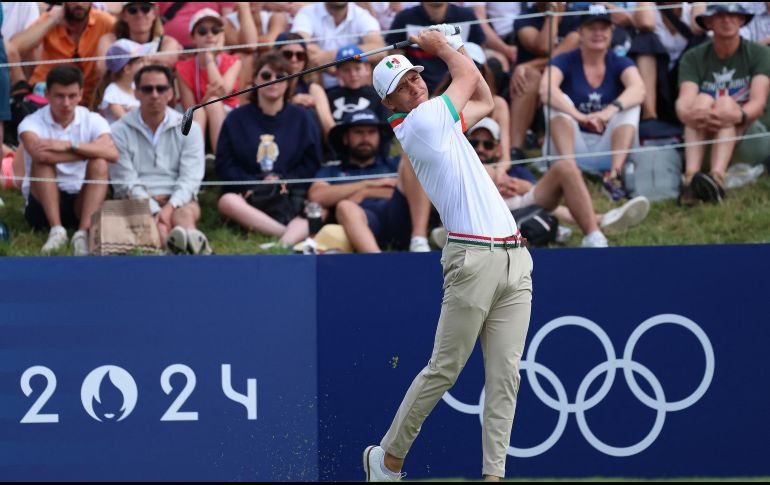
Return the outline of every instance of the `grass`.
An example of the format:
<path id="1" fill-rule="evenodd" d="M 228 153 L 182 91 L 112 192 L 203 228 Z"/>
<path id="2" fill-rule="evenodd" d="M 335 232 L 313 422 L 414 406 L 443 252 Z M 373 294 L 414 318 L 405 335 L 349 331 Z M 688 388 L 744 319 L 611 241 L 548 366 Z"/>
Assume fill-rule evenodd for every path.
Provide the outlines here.
<path id="1" fill-rule="evenodd" d="M 723 205 L 702 205 L 692 208 L 680 208 L 674 200 L 654 203 L 647 219 L 639 226 L 622 233 L 608 236 L 611 246 L 644 246 L 743 243 L 770 243 L 770 177 L 765 173 L 753 184 L 729 193 Z M 216 254 L 286 254 L 290 252 L 277 246 L 268 250 L 262 250 L 258 245 L 277 239 L 247 232 L 224 220 L 216 211 L 219 188 L 208 187 L 200 193 L 202 212 L 200 229 L 207 234 Z M 3 190 L 0 194 L 6 205 L 0 209 L 0 219 L 9 226 L 12 236 L 10 242 L 0 243 L 0 256 L 38 256 L 48 234 L 30 230 L 22 213 L 24 201 L 19 192 Z M 588 182 L 596 210 L 602 213 L 616 206 L 600 193 L 599 183 Z M 573 235 L 564 247 L 578 247 L 583 236 L 578 228 L 573 228 Z M 70 255 L 69 248 L 56 255 Z"/>

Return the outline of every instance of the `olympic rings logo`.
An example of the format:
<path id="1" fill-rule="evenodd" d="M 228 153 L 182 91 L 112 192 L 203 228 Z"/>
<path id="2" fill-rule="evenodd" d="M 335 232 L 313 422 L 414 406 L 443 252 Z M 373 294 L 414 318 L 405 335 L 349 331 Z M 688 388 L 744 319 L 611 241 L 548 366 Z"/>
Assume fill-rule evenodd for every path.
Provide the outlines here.
<path id="1" fill-rule="evenodd" d="M 539 445 L 529 448 L 508 447 L 508 454 L 514 457 L 527 458 L 543 454 L 556 444 L 564 433 L 570 412 L 575 414 L 578 426 L 583 436 L 596 450 L 613 457 L 628 457 L 640 453 L 649 447 L 661 433 L 667 413 L 684 410 L 698 402 L 708 390 L 713 377 L 715 366 L 714 350 L 705 332 L 692 320 L 676 314 L 663 314 L 648 319 L 637 327 L 627 341 L 622 358 L 617 358 L 610 337 L 595 323 L 579 316 L 564 316 L 551 321 L 536 333 L 527 352 L 526 359 L 521 361 L 520 369 L 524 370 L 535 394 L 545 405 L 559 412 L 557 424 L 551 435 Z M 693 333 L 701 345 L 705 355 L 705 371 L 699 386 L 690 396 L 675 402 L 668 402 L 660 381 L 648 368 L 633 360 L 633 352 L 642 335 L 652 328 L 667 323 L 679 325 Z M 599 404 L 608 394 L 615 380 L 616 371 L 621 369 L 630 389 L 635 397 L 646 406 L 656 411 L 655 421 L 649 434 L 636 444 L 625 447 L 614 447 L 603 442 L 592 432 L 586 420 L 585 413 Z M 587 374 L 579 386 L 574 404 L 570 402 L 563 384 L 551 370 L 536 361 L 537 352 L 545 337 L 553 331 L 566 326 L 581 327 L 591 332 L 598 338 L 606 353 L 606 361 L 598 365 Z M 453 409 L 466 414 L 477 414 L 483 422 L 485 392 L 483 388 L 478 405 L 471 405 L 460 402 L 447 392 L 442 399 Z M 637 384 L 635 373 L 646 380 L 655 395 L 651 397 Z M 586 396 L 590 387 L 604 373 L 604 382 L 594 396 Z M 539 375 L 548 381 L 556 393 L 556 400 L 544 390 L 539 381 Z"/>

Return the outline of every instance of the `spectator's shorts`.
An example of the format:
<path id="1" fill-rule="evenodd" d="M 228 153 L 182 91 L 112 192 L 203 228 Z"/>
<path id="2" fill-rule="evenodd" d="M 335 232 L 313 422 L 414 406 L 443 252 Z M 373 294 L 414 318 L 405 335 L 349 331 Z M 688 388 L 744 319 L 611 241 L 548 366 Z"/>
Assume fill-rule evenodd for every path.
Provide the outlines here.
<path id="1" fill-rule="evenodd" d="M 407 200 L 397 188 L 391 199 L 367 199 L 362 202 L 361 206 L 366 214 L 369 227 L 377 240 L 380 247 L 384 249 L 390 246 L 397 250 L 408 248 L 411 237 L 411 219 Z"/>
<path id="2" fill-rule="evenodd" d="M 604 155 L 575 157 L 578 167 L 585 172 L 601 174 L 611 169 L 611 155 L 605 154 L 612 151 L 612 133 L 618 126 L 631 125 L 635 128 L 635 133 L 633 147 L 639 145 L 638 138 L 638 131 L 641 108 L 637 106 L 614 115 L 602 134 L 598 134 L 582 131 L 578 123 L 571 115 L 552 109 L 550 113 L 551 119 L 558 117 L 565 117 L 572 123 L 574 138 L 573 137 L 575 155 L 585 155 L 595 153 L 604 153 Z M 549 137 L 548 154 L 558 154 L 555 145 Z"/>
<path id="3" fill-rule="evenodd" d="M 505 199 L 506 204 L 509 210 L 514 211 L 526 207 L 527 205 L 526 199 L 527 199 L 526 195 L 519 195 Z M 534 200 L 534 193 L 535 187 L 533 186 L 528 193 L 530 195 L 529 200 Z"/>
<path id="4" fill-rule="evenodd" d="M 10 97 L 10 73 L 9 68 L 5 67 L 0 69 L 0 122 L 8 121 L 11 120 Z M 8 62 L 7 56 L 2 36 L 0 36 L 0 64 L 4 64 Z"/>
<path id="5" fill-rule="evenodd" d="M 76 200 L 79 194 L 72 194 L 59 190 L 59 207 L 61 220 L 64 227 L 72 229 L 77 229 L 80 221 L 76 214 Z M 50 228 L 50 226 L 44 210 L 42 206 L 30 192 L 25 210 L 25 218 L 30 226 L 36 230 L 45 230 Z"/>
<path id="6" fill-rule="evenodd" d="M 278 200 L 274 200 L 267 204 L 255 204 L 254 199 L 250 198 L 246 199 L 251 206 L 263 212 L 273 219 L 281 224 L 286 225 L 296 217 L 304 214 L 304 206 L 307 194 L 307 189 L 296 187 L 292 187 L 288 196 Z"/>

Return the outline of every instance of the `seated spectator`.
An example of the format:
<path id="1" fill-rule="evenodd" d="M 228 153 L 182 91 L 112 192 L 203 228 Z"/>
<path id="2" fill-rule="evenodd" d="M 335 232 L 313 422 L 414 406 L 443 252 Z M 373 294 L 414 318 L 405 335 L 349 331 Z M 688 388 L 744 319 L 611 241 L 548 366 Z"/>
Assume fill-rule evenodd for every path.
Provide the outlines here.
<path id="1" fill-rule="evenodd" d="M 0 69 L 0 152 L 2 151 L 4 140 L 4 123 L 11 120 L 10 99 L 10 74 L 9 69 Z M 5 45 L 2 34 L 0 34 L 0 64 L 7 63 L 8 59 L 6 54 Z M 3 13 L 0 9 L 0 26 L 3 22 Z M 0 158 L 4 158 L 1 153 Z"/>
<path id="2" fill-rule="evenodd" d="M 28 52 L 24 58 L 20 55 L 16 46 L 12 41 L 15 35 L 26 30 L 39 18 L 40 12 L 40 8 L 36 2 L 2 2 L 2 14 L 3 18 L 2 27 L 2 36 L 5 42 L 5 47 L 8 58 L 8 62 L 15 63 L 22 61 L 31 61 L 35 60 L 34 52 Z M 18 81 L 22 80 L 26 81 L 28 77 L 32 72 L 33 66 L 23 67 L 14 67 L 10 68 L 11 86 L 15 86 Z"/>
<path id="3" fill-rule="evenodd" d="M 559 217 L 579 226 L 584 235 L 582 242 L 582 247 L 605 247 L 609 244 L 603 232 L 620 232 L 638 224 L 645 218 L 649 210 L 649 201 L 643 197 L 634 198 L 618 209 L 614 209 L 604 214 L 596 214 L 594 210 L 592 200 L 581 173 L 574 160 L 562 160 L 554 164 L 539 181 L 533 182 L 520 178 L 511 177 L 505 173 L 499 174 L 494 165 L 499 161 L 502 153 L 500 143 L 500 127 L 490 118 L 484 118 L 470 129 L 467 134 L 469 141 L 497 185 L 509 208 L 514 210 L 536 205 L 553 212 Z M 567 207 L 558 205 L 563 202 Z"/>
<path id="4" fill-rule="evenodd" d="M 517 18 L 514 23 L 514 34 L 517 46 L 517 64 L 512 74 L 510 84 L 510 131 L 511 161 L 525 158 L 524 151 L 527 131 L 533 123 L 540 102 L 539 91 L 542 74 L 549 61 L 549 54 L 555 57 L 578 47 L 579 36 L 576 31 L 578 20 L 576 16 L 556 16 L 549 17 L 538 16 L 526 18 Z M 563 2 L 535 2 L 532 7 L 522 8 L 522 15 L 531 15 L 550 11 L 563 12 L 565 8 Z M 545 18 L 551 19 L 553 23 L 551 28 Z"/>
<path id="5" fill-rule="evenodd" d="M 98 114 L 77 105 L 82 101 L 84 81 L 82 71 L 71 65 L 60 65 L 49 71 L 46 80 L 46 94 L 49 104 L 25 118 L 19 126 L 19 133 L 25 149 L 26 177 L 23 184 L 23 192 L 27 201 L 25 215 L 28 222 L 35 230 L 50 227 L 49 237 L 41 251 L 46 254 L 60 250 L 67 244 L 67 233 L 65 227 L 78 227 L 71 242 L 74 255 L 88 255 L 88 234 L 91 224 L 91 217 L 100 207 L 106 198 L 108 185 L 101 183 L 83 185 L 84 180 L 108 181 L 108 162 L 116 162 L 118 154 L 111 137 L 109 123 Z M 59 183 L 30 181 L 29 178 L 57 179 Z"/>
<path id="6" fill-rule="evenodd" d="M 360 6 L 364 8 L 379 22 L 381 30 L 385 31 L 390 29 L 396 14 L 405 9 L 410 8 L 419 4 L 419 2 L 355 2 Z"/>
<path id="7" fill-rule="evenodd" d="M 123 117 L 126 113 L 139 106 L 139 100 L 135 97 L 134 86 L 134 74 L 144 66 L 146 60 L 142 57 L 152 49 L 149 45 L 140 45 L 128 39 L 119 39 L 107 52 L 107 56 L 121 56 L 130 55 L 141 56 L 136 58 L 120 57 L 106 60 L 106 65 L 110 75 L 104 82 L 109 82 L 98 105 L 98 111 L 111 124 Z"/>
<path id="8" fill-rule="evenodd" d="M 321 65 L 333 61 L 339 49 L 344 46 L 353 43 L 357 44 L 364 52 L 385 46 L 380 30 L 378 21 L 373 17 L 366 10 L 352 2 L 318 2 L 302 8 L 294 19 L 292 32 L 300 34 L 304 39 L 320 39 L 308 44 L 308 53 L 312 65 Z M 328 89 L 336 85 L 336 78 L 331 74 L 323 72 L 324 87 Z M 367 62 L 375 64 L 384 57 L 385 53 L 369 56 Z"/>
<path id="9" fill-rule="evenodd" d="M 641 121 L 660 119 L 672 123 L 678 123 L 674 107 L 677 89 L 676 73 L 681 55 L 688 49 L 705 40 L 704 32 L 694 21 L 694 14 L 702 11 L 702 7 L 695 7 L 689 3 L 671 2 L 660 2 L 666 6 L 675 5 L 676 7 L 658 11 L 654 2 L 639 2 L 634 13 L 635 24 L 639 30 L 629 54 L 636 62 L 645 86 L 646 95 L 641 108 Z"/>
<path id="10" fill-rule="evenodd" d="M 679 96 L 676 103 L 677 114 L 685 126 L 684 141 L 690 145 L 685 150 L 686 165 L 680 201 L 681 205 L 694 205 L 699 199 L 708 202 L 720 202 L 724 199 L 725 177 L 728 166 L 733 157 L 756 163 L 763 162 L 770 150 L 768 139 L 744 140 L 736 146 L 735 137 L 755 133 L 766 133 L 770 122 L 767 103 L 770 86 L 770 51 L 765 47 L 740 38 L 740 28 L 750 22 L 752 16 L 740 4 L 711 5 L 695 19 L 702 27 L 713 32 L 713 40 L 689 51 L 682 57 L 679 69 Z M 719 141 L 710 147 L 710 174 L 700 173 L 706 153 L 706 146 L 698 143 L 707 140 Z"/>
<path id="11" fill-rule="evenodd" d="M 430 250 L 425 236 L 410 237 L 415 233 L 412 229 L 409 204 L 404 186 L 404 171 L 400 166 L 410 165 L 408 160 L 401 164 L 398 157 L 388 157 L 383 154 L 382 146 L 387 146 L 392 134 L 380 117 L 370 109 L 346 114 L 343 121 L 330 132 L 330 140 L 335 150 L 343 156 L 340 164 L 324 166 L 317 174 L 316 178 L 355 176 L 384 175 L 380 178 L 353 182 L 346 181 L 332 182 L 320 181 L 314 182 L 310 189 L 309 198 L 335 214 L 337 222 L 342 225 L 355 251 L 361 253 L 378 253 L 387 248 L 404 249 L 408 247 L 414 252 L 424 252 Z M 398 178 L 386 176 L 398 172 Z"/>
<path id="12" fill-rule="evenodd" d="M 165 33 L 178 41 L 186 48 L 191 48 L 195 46 L 191 36 L 191 31 L 189 27 L 191 21 L 201 10 L 208 9 L 215 11 L 222 17 L 224 17 L 233 11 L 234 2 L 157 2 L 158 10 L 164 26 Z"/>
<path id="13" fill-rule="evenodd" d="M 388 111 L 382 104 L 378 95 L 372 86 L 372 71 L 370 65 L 362 60 L 351 60 L 338 65 L 336 71 L 338 82 L 338 86 L 328 89 L 327 95 L 334 120 L 338 124 L 347 114 L 368 109 L 374 111 L 381 120 L 386 120 L 388 116 Z M 362 53 L 361 49 L 354 45 L 342 47 L 338 52 L 335 61 L 341 60 Z"/>
<path id="14" fill-rule="evenodd" d="M 140 44 L 149 44 L 150 46 L 148 54 L 154 54 L 146 59 L 146 64 L 161 64 L 173 68 L 179 59 L 179 54 L 158 54 L 162 52 L 175 52 L 182 49 L 182 45 L 173 37 L 164 33 L 164 26 L 158 13 L 156 4 L 152 2 L 125 2 L 115 22 L 113 32 L 106 33 L 99 41 L 98 55 L 102 57 L 117 40 L 128 39 Z M 105 61 L 97 61 L 100 65 L 104 65 Z"/>
<path id="15" fill-rule="evenodd" d="M 577 164 L 582 170 L 597 173 L 605 172 L 604 189 L 614 201 L 627 196 L 621 179 L 628 150 L 636 143 L 640 106 L 645 96 L 644 85 L 637 69 L 629 58 L 618 56 L 609 50 L 612 33 L 612 26 L 609 15 L 603 6 L 592 6 L 592 13 L 582 16 L 579 31 L 581 47 L 554 58 L 550 66 L 550 76 L 544 76 L 541 85 L 541 99 L 544 104 L 550 103 L 551 110 L 547 110 L 551 147 L 555 146 L 555 153 L 567 156 L 614 151 L 609 163 L 606 157 L 578 157 Z"/>
<path id="16" fill-rule="evenodd" d="M 98 40 L 112 30 L 114 20 L 110 14 L 92 8 L 91 2 L 64 2 L 63 6 L 53 6 L 39 17 L 28 29 L 17 34 L 12 41 L 20 56 L 26 57 L 38 48 L 42 47 L 41 60 L 77 59 L 98 56 Z M 97 86 L 105 73 L 104 68 L 97 65 L 95 61 L 78 62 L 77 66 L 83 71 L 85 82 L 81 102 L 83 106 L 90 106 Z M 39 64 L 35 68 L 29 82 L 34 85 L 45 80 L 48 73 L 58 64 Z M 80 39 L 76 43 L 73 39 Z"/>
<path id="17" fill-rule="evenodd" d="M 742 37 L 753 42 L 764 45 L 770 45 L 770 2 L 746 2 L 749 4 L 744 7 L 753 7 L 754 16 L 752 20 L 742 27 L 741 32 Z"/>
<path id="18" fill-rule="evenodd" d="M 200 127 L 194 124 L 188 136 L 181 134 L 182 115 L 168 106 L 173 94 L 174 81 L 172 72 L 166 65 L 149 65 L 141 68 L 135 75 L 135 83 L 140 107 L 123 116 L 112 128 L 119 153 L 118 163 L 110 169 L 111 178 L 117 181 L 114 187 L 116 198 L 148 199 L 162 240 L 173 253 L 210 254 L 211 250 L 206 236 L 196 228 L 201 212 L 196 199 L 204 173 L 204 142 Z"/>
<path id="19" fill-rule="evenodd" d="M 225 120 L 217 149 L 216 168 L 220 179 L 228 181 L 242 181 L 243 185 L 225 187 L 226 193 L 219 199 L 218 212 L 249 230 L 277 237 L 284 246 L 290 247 L 308 237 L 308 221 L 302 216 L 307 187 L 299 184 L 251 184 L 252 181 L 278 182 L 282 179 L 310 178 L 314 176 L 320 165 L 321 155 L 321 141 L 317 125 L 308 111 L 290 103 L 294 79 L 272 85 L 252 92 L 252 102 L 236 109 Z M 289 62 L 277 53 L 269 53 L 258 59 L 253 80 L 256 84 L 287 76 L 289 69 Z"/>
<path id="20" fill-rule="evenodd" d="M 180 81 L 179 85 L 182 103 L 185 109 L 232 93 L 237 90 L 241 67 L 241 63 L 237 56 L 217 51 L 204 51 L 191 58 L 178 62 L 176 68 Z M 204 49 L 220 47 L 224 46 L 223 20 L 215 10 L 204 9 L 197 12 L 191 21 L 189 27 L 195 48 Z M 236 97 L 210 105 L 194 111 L 194 118 L 210 141 L 212 149 L 218 145 L 219 134 L 226 114 L 239 105 Z"/>
<path id="21" fill-rule="evenodd" d="M 403 10 L 397 14 L 391 27 L 392 30 L 406 30 L 406 32 L 396 32 L 386 35 L 386 44 L 393 44 L 406 40 L 410 36 L 416 36 L 425 27 L 438 24 L 455 24 L 463 22 L 475 22 L 476 18 L 472 10 L 446 2 L 422 2 L 417 6 Z M 449 71 L 445 63 L 439 58 L 425 52 L 414 45 L 405 49 L 404 54 L 414 65 L 423 65 L 426 69 L 421 73 L 430 94 L 435 95 L 436 89 Z M 461 32 L 463 42 L 471 42 L 481 45 L 485 43 L 485 36 L 480 26 L 474 23 Z"/>
<path id="22" fill-rule="evenodd" d="M 271 12 L 264 9 L 265 2 L 238 2 L 235 6 L 235 11 L 225 16 L 225 37 L 226 45 L 271 44 L 275 42 L 278 36 L 288 28 L 288 17 L 282 12 Z M 264 51 L 270 48 L 266 46 L 258 50 Z"/>
<path id="23" fill-rule="evenodd" d="M 303 107 L 312 110 L 320 126 L 324 140 L 327 139 L 329 130 L 336 124 L 329 107 L 329 100 L 323 87 L 318 81 L 318 73 L 311 73 L 298 78 L 295 85 L 294 94 L 291 99 L 292 103 Z M 284 33 L 278 36 L 277 42 L 294 41 L 298 42 L 280 44 L 277 49 L 290 65 L 289 74 L 295 74 L 309 68 L 309 59 L 307 55 L 307 46 L 302 36 L 295 33 Z"/>
<path id="24" fill-rule="evenodd" d="M 491 54 L 499 61 L 504 72 L 509 72 L 511 68 L 517 61 L 517 49 L 513 32 L 514 21 L 521 11 L 521 2 L 464 2 L 464 6 L 472 8 L 476 17 L 481 23 L 479 24 L 486 38 L 487 56 Z M 493 18 L 492 22 L 486 21 Z"/>

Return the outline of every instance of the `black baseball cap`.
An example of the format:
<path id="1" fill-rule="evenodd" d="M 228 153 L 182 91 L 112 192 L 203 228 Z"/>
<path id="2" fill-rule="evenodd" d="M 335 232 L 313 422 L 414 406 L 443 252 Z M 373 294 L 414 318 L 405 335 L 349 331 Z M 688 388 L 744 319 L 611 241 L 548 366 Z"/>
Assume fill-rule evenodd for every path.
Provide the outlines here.
<path id="1" fill-rule="evenodd" d="M 609 13 L 607 9 L 604 5 L 590 5 L 589 8 L 588 13 L 581 16 L 580 19 L 580 26 L 586 25 L 596 21 L 600 21 L 605 22 L 611 25 L 612 23 L 611 15 Z"/>

